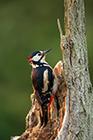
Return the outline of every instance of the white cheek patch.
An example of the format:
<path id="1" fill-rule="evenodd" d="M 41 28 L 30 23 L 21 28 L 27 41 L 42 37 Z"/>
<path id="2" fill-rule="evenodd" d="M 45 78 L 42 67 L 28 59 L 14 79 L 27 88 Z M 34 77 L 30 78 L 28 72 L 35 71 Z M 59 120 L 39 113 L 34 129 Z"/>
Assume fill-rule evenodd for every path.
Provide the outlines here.
<path id="1" fill-rule="evenodd" d="M 38 54 L 36 55 L 32 58 L 33 61 L 38 62 L 40 60 L 41 56 L 39 56 Z"/>
<path id="2" fill-rule="evenodd" d="M 41 58 L 41 63 L 46 63 L 45 58 L 45 56 L 43 56 L 42 60 Z"/>

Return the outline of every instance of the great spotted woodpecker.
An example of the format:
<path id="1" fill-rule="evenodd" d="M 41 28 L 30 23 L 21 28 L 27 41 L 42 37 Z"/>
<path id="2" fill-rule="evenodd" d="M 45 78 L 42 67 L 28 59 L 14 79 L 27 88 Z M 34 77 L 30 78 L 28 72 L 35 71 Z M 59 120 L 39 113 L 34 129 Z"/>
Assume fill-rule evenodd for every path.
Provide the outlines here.
<path id="1" fill-rule="evenodd" d="M 29 63 L 32 67 L 32 72 L 31 74 L 33 87 L 35 92 L 36 97 L 42 109 L 42 113 L 43 115 L 41 121 L 41 125 L 46 125 L 48 121 L 48 108 L 51 103 L 51 100 L 53 96 L 53 88 L 55 80 L 55 75 L 54 77 L 53 71 L 50 65 L 45 61 L 45 57 L 46 55 L 50 50 L 51 49 L 43 51 L 38 51 L 34 52 L 29 56 L 28 57 L 28 61 Z"/>

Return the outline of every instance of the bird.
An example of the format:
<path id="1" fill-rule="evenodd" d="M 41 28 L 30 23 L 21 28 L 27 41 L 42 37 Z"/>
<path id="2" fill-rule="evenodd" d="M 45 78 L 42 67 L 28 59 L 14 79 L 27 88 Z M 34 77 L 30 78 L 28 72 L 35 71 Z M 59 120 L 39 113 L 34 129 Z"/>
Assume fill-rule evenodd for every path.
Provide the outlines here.
<path id="1" fill-rule="evenodd" d="M 46 54 L 51 51 L 51 49 L 47 49 L 49 50 L 37 51 L 33 52 L 32 54 L 27 57 L 29 63 L 32 67 L 31 77 L 32 79 L 32 83 L 34 90 L 36 98 L 38 102 L 41 107 L 43 116 L 42 117 L 41 122 L 41 126 L 46 126 L 46 125 L 48 122 L 48 109 L 50 105 L 53 98 L 54 98 L 53 87 L 56 87 L 54 86 L 55 80 L 55 76 L 54 76 L 52 67 L 47 63 L 49 62 L 46 62 L 45 57 L 46 59 Z M 58 100 L 56 97 L 57 101 L 58 103 Z M 59 104 L 58 107 L 59 109 Z"/>

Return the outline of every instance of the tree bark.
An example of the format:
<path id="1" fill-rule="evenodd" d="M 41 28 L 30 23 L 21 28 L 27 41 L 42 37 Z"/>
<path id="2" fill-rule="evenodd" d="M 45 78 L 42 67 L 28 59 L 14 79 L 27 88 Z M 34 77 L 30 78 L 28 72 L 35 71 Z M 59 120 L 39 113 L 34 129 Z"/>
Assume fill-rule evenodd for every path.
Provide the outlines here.
<path id="1" fill-rule="evenodd" d="M 85 21 L 85 17 L 84 0 L 64 0 L 65 14 L 65 20 L 64 18 L 65 24 L 65 34 L 61 39 L 61 47 L 63 54 L 63 58 L 65 77 L 67 85 L 67 89 L 66 106 L 66 110 L 64 120 L 64 124 L 59 133 L 56 139 L 57 140 L 92 140 L 93 138 L 93 111 L 92 107 L 93 103 L 93 92 L 89 74 L 88 65 L 87 46 L 86 38 Z"/>
<path id="2" fill-rule="evenodd" d="M 57 112 L 55 104 L 55 102 L 53 103 L 51 112 L 49 112 L 50 116 L 50 120 L 45 128 L 41 128 L 39 127 L 40 119 L 40 107 L 36 99 L 33 98 L 32 103 L 32 107 L 26 118 L 26 126 L 27 126 L 26 130 L 21 136 L 12 138 L 12 140 L 44 140 L 42 139 L 49 140 L 93 140 L 93 131 L 92 133 L 93 127 L 93 92 L 89 74 L 88 65 L 87 44 L 86 38 L 85 21 L 85 17 L 84 0 L 64 0 L 65 15 L 64 19 L 65 23 L 65 35 L 62 35 L 61 29 L 59 21 L 58 22 L 61 40 L 61 48 L 63 55 L 63 66 L 62 68 L 62 62 L 60 66 L 59 63 L 55 66 L 54 71 L 56 77 L 59 82 L 58 90 L 56 94 L 58 97 L 60 105 L 59 118 L 57 116 Z"/>

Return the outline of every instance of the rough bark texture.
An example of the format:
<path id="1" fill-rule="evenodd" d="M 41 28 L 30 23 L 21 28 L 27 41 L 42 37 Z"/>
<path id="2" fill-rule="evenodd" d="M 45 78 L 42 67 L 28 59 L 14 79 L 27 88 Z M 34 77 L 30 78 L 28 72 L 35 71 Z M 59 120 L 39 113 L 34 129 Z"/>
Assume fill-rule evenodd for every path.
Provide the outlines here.
<path id="1" fill-rule="evenodd" d="M 62 70 L 62 65 L 57 65 L 54 70 L 56 77 L 59 82 L 58 90 L 56 94 L 58 96 L 60 104 L 60 108 L 59 112 L 57 112 L 55 104 L 55 100 L 53 103 L 51 109 L 53 109 L 49 113 L 49 121 L 46 127 L 44 128 L 40 128 L 39 123 L 40 125 L 40 116 L 41 110 L 39 105 L 37 101 L 34 97 L 33 95 L 32 100 L 32 107 L 26 118 L 26 130 L 19 138 L 17 137 L 13 138 L 13 140 L 44 140 L 42 139 L 49 140 L 93 140 L 93 106 L 93 93 L 92 86 L 90 80 L 88 66 L 87 45 L 86 39 L 85 22 L 85 17 L 84 0 L 64 0 L 65 14 L 65 35 L 62 35 L 60 29 L 61 43 L 61 47 L 63 54 L 63 65 L 64 67 Z M 59 113 L 59 116 L 57 116 L 57 113 Z M 65 80 L 64 78 L 65 75 Z"/>
<path id="2" fill-rule="evenodd" d="M 65 14 L 65 34 L 62 38 L 61 42 L 61 46 L 63 53 L 63 59 L 65 75 L 67 85 L 67 89 L 66 106 L 66 111 L 65 115 L 64 124 L 60 131 L 56 140 L 92 140 L 93 138 L 93 125 L 92 127 L 93 113 L 92 107 L 93 101 L 92 86 L 90 80 L 88 66 L 87 46 L 86 40 L 85 21 L 85 17 L 84 0 L 64 0 Z"/>

